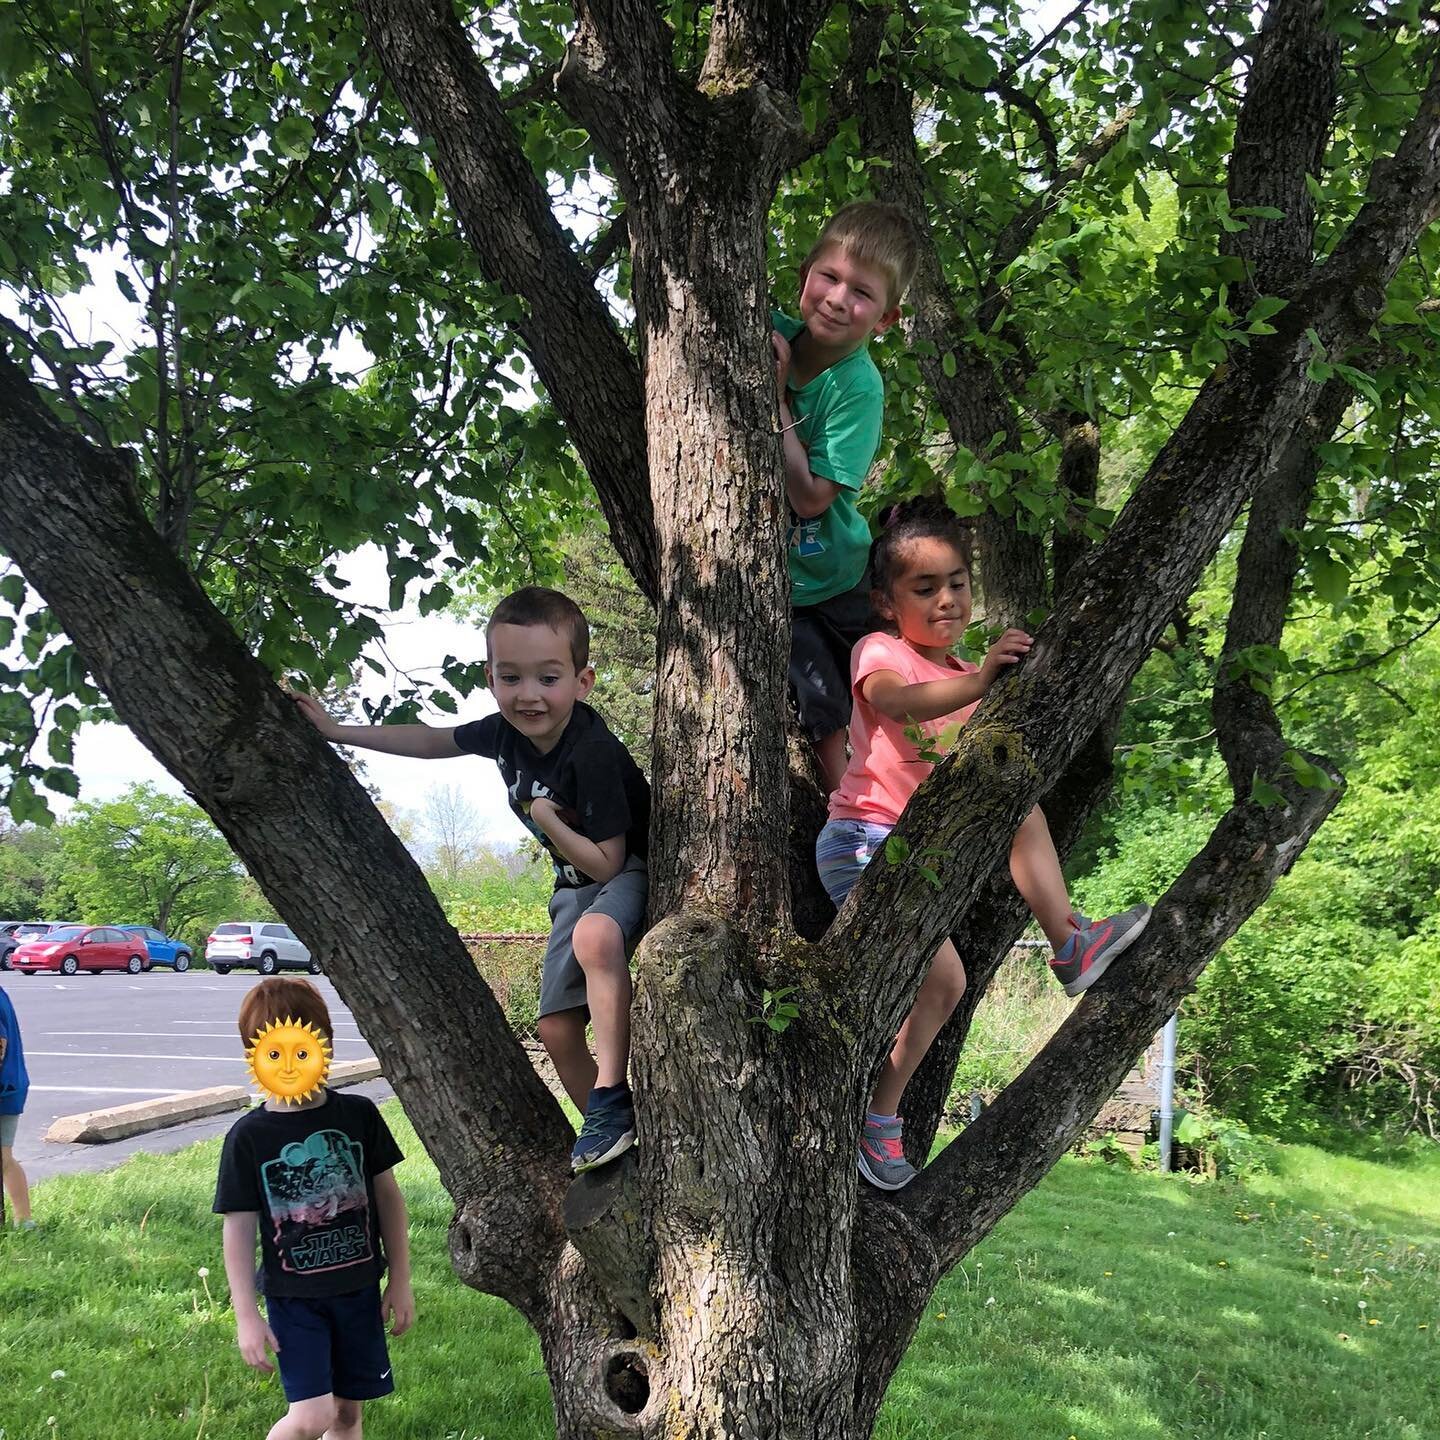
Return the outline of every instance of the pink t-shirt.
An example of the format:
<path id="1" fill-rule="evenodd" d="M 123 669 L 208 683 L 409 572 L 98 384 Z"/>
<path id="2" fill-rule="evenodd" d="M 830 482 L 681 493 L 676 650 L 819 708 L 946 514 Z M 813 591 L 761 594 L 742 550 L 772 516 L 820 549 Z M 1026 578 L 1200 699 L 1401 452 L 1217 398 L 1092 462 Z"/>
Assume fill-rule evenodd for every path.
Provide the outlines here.
<path id="1" fill-rule="evenodd" d="M 914 792 L 933 769 L 933 763 L 920 759 L 915 744 L 905 736 L 911 722 L 889 719 L 862 698 L 861 687 L 864 680 L 879 671 L 897 672 L 907 684 L 916 684 L 976 673 L 979 667 L 951 656 L 942 664 L 924 657 L 900 638 L 877 631 L 864 637 L 852 650 L 851 676 L 854 704 L 848 733 L 852 754 L 841 784 L 829 799 L 829 818 L 860 820 L 893 827 Z M 955 743 L 960 728 L 978 705 L 978 700 L 965 708 L 919 724 L 934 750 L 943 752 Z"/>

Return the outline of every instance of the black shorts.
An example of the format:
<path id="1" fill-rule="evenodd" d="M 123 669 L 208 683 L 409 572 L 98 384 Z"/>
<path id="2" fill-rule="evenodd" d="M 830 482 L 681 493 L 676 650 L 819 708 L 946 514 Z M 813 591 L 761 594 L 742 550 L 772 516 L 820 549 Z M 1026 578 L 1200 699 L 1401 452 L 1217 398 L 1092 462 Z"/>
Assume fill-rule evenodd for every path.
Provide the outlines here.
<path id="1" fill-rule="evenodd" d="M 267 1319 L 279 1347 L 276 1357 L 286 1398 L 290 1403 L 332 1394 L 341 1399 L 364 1401 L 388 1394 L 395 1389 L 381 1311 L 380 1287 L 378 1283 L 356 1292 L 321 1298 L 266 1296 Z"/>
<path id="2" fill-rule="evenodd" d="M 855 587 L 811 606 L 796 607 L 793 611 L 789 682 L 801 725 L 811 740 L 819 740 L 848 726 L 852 707 L 851 676 L 851 652 L 862 637 L 882 626 L 871 606 L 871 581 L 868 569 Z"/>

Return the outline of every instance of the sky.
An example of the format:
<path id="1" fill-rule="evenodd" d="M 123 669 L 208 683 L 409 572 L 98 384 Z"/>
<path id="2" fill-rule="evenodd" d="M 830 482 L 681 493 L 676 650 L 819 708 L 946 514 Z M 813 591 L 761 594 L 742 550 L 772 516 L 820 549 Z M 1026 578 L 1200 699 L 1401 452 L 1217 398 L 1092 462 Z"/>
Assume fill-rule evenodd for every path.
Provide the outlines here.
<path id="1" fill-rule="evenodd" d="M 504 786 L 493 763 L 472 755 L 437 762 L 363 752 L 366 779 L 397 812 L 423 813 L 426 793 L 433 787 L 459 786 L 478 815 L 485 843 L 509 847 L 527 836 L 508 808 Z M 112 800 L 135 783 L 148 781 L 167 793 L 183 794 L 182 788 L 127 728 L 118 724 L 90 724 L 82 727 L 76 742 L 75 765 L 82 800 Z M 438 668 L 447 653 L 465 661 L 484 658 L 484 633 L 479 623 L 433 615 L 422 618 L 412 607 L 379 615 L 387 658 L 401 671 L 412 673 Z M 346 598 L 386 609 L 388 587 L 383 550 L 369 546 L 339 561 L 339 572 L 352 583 Z M 449 727 L 494 711 L 494 703 L 488 692 L 480 691 L 462 702 L 458 717 L 434 711 L 421 717 L 430 723 Z M 360 666 L 360 688 L 365 698 L 376 701 L 387 692 L 387 678 Z M 47 795 L 53 808 L 61 814 L 73 803 L 63 796 Z M 416 840 L 423 845 L 425 836 L 417 829 Z"/>

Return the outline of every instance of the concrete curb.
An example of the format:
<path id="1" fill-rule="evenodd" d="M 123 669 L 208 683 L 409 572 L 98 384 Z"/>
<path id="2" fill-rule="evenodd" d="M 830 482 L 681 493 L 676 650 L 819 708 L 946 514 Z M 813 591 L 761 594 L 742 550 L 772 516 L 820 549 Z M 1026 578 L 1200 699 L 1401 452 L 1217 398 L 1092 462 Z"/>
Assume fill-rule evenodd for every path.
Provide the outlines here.
<path id="1" fill-rule="evenodd" d="M 61 1144 L 91 1144 L 108 1143 L 228 1111 L 249 1108 L 254 1092 L 243 1086 L 218 1086 L 57 1118 L 44 1136 L 45 1142 Z M 334 1089 L 381 1077 L 379 1061 L 373 1060 L 339 1062 L 332 1066 L 326 1083 Z"/>

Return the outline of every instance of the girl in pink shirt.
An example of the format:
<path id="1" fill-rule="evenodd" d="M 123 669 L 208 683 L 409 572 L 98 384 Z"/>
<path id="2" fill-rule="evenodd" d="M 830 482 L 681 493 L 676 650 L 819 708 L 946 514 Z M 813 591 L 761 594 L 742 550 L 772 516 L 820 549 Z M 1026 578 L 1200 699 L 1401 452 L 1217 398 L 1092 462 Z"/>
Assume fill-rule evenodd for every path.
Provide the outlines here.
<path id="1" fill-rule="evenodd" d="M 915 790 L 933 768 L 907 733 L 924 732 L 927 752 L 947 750 L 994 680 L 1030 650 L 1032 638 L 1018 629 L 1006 630 L 977 668 L 949 653 L 970 623 L 972 602 L 965 536 L 954 514 L 933 502 L 921 501 L 902 506 L 872 547 L 873 603 L 893 631 L 868 634 L 852 651 L 851 759 L 839 787 L 829 798 L 829 821 L 816 841 L 819 876 L 838 907 L 883 845 Z M 1052 969 L 1071 997 L 1087 989 L 1142 932 L 1151 913 L 1146 905 L 1098 922 L 1074 914 L 1044 814 L 1037 806 L 1021 823 L 1009 858 L 1012 877 L 1054 950 Z M 867 1181 L 887 1191 L 903 1188 L 918 1172 L 904 1159 L 901 1121 L 896 1113 L 904 1088 L 965 990 L 965 971 L 952 942 L 946 939 L 937 952 L 875 1089 L 862 1135 L 858 1168 Z"/>

